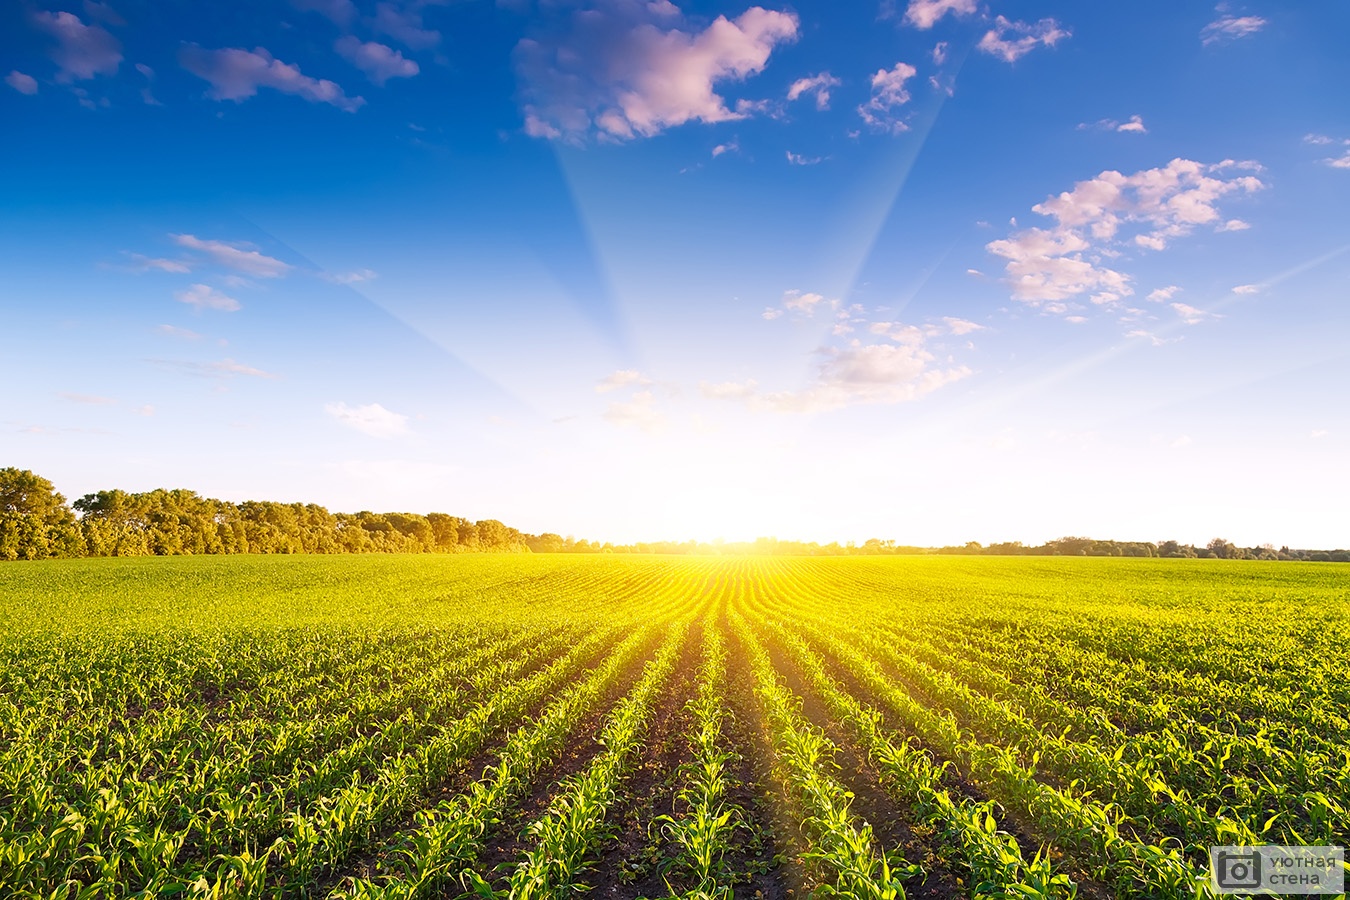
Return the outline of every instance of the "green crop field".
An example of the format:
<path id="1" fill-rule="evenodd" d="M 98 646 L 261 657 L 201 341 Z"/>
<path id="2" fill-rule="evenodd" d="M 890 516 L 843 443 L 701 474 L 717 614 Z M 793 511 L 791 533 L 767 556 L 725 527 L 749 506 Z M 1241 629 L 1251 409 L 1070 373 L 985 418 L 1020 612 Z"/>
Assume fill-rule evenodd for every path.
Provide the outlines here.
<path id="1" fill-rule="evenodd" d="M 370 556 L 334 557 L 205 557 L 54 561 L 0 566 L 0 897 L 421 897 L 604 898 L 1207 897 L 1207 847 L 1239 843 L 1342 844 L 1350 840 L 1350 576 L 1337 564 L 1046 558 L 718 558 L 557 555 Z"/>

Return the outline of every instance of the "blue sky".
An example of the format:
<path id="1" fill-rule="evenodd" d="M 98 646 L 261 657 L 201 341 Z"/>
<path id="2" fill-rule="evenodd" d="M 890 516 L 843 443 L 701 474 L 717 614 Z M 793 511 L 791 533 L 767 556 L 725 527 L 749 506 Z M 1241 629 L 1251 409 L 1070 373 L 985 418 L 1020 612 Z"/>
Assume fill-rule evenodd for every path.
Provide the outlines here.
<path id="1" fill-rule="evenodd" d="M 919 544 L 1089 536 L 1350 546 L 1350 403 L 1350 103 L 1350 8 L 1341 2 L 1093 4 L 959 0 L 741 5 L 634 0 L 479 2 L 300 0 L 202 6 L 40 1 L 0 12 L 1 332 L 0 462 L 40 471 L 71 497 L 102 488 L 190 487 L 212 497 L 316 501 L 338 510 L 435 510 L 598 539 L 890 538 Z"/>

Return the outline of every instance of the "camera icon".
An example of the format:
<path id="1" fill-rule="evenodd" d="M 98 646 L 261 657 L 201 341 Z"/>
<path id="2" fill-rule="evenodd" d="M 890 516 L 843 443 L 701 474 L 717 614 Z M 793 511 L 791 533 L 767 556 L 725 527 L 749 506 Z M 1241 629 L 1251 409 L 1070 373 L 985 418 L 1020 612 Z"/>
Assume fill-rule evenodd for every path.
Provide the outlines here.
<path id="1" fill-rule="evenodd" d="M 1235 889 L 1258 888 L 1262 882 L 1262 869 L 1260 853 L 1246 853 L 1218 852 L 1215 859 L 1217 885 L 1222 889 Z"/>

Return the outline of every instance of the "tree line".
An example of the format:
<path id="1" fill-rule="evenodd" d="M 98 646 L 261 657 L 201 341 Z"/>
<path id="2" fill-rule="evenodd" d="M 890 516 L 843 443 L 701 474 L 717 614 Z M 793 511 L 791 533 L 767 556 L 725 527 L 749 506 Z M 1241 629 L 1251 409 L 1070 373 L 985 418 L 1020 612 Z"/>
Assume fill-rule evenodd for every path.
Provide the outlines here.
<path id="1" fill-rule="evenodd" d="M 760 538 L 753 542 L 640 542 L 628 544 L 602 543 L 550 533 L 529 535 L 493 519 L 475 521 L 442 513 L 334 513 L 316 504 L 247 501 L 236 503 L 202 497 L 193 491 L 180 489 L 134 493 L 114 489 L 87 494 L 69 504 L 49 480 L 27 470 L 0 467 L 0 560 L 88 557 L 246 553 L 264 554 L 401 552 L 405 553 L 518 552 L 555 553 L 760 554 L 827 556 L 950 554 L 963 555 L 1042 555 L 1350 561 L 1350 551 L 1294 550 L 1267 545 L 1244 549 L 1218 537 L 1202 548 L 1173 541 L 1131 543 L 1069 536 L 1032 547 L 1015 542 L 925 548 L 873 538 L 861 543 L 819 543 Z"/>
<path id="2" fill-rule="evenodd" d="M 1158 543 L 1103 540 L 1082 537 L 1064 537 L 1036 546 L 1027 546 L 1019 542 L 996 543 L 984 546 L 977 542 L 939 548 L 936 553 L 959 555 L 1033 555 L 1143 557 L 1177 558 L 1327 561 L 1350 562 L 1350 549 L 1318 550 L 1292 549 L 1286 546 L 1276 548 L 1271 544 L 1242 548 L 1223 538 L 1215 538 L 1202 547 L 1167 539 Z"/>
<path id="3" fill-rule="evenodd" d="M 0 560 L 82 557 L 252 553 L 479 552 L 520 552 L 528 550 L 525 534 L 494 519 L 473 520 L 441 513 L 334 513 L 316 504 L 251 501 L 236 503 L 202 497 L 191 490 L 158 490 L 134 493 L 114 489 L 88 494 L 69 504 L 48 480 L 27 470 L 0 468 Z"/>

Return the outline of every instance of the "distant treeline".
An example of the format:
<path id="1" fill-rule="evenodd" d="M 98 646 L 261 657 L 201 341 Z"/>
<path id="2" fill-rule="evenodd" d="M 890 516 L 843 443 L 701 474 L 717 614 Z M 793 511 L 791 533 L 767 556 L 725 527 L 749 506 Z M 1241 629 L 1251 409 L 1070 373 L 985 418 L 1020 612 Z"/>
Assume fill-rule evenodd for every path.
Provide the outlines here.
<path id="1" fill-rule="evenodd" d="M 0 560 L 62 557 L 256 553 L 263 554 L 312 553 L 528 551 L 527 536 L 497 520 L 472 520 L 440 513 L 333 513 L 316 504 L 251 501 L 236 503 L 206 498 L 188 490 L 156 490 L 140 493 L 111 490 L 88 494 L 69 504 L 48 480 L 23 469 L 0 468 Z"/>
<path id="2" fill-rule="evenodd" d="M 1350 551 L 1275 550 L 1271 545 L 1243 549 L 1219 538 L 1200 548 L 1171 541 L 1152 543 L 1106 541 L 1068 537 L 1037 546 L 1009 543 L 923 548 L 873 538 L 860 544 L 819 544 L 764 538 L 749 543 L 646 542 L 618 545 L 550 534 L 530 535 L 492 519 L 474 521 L 442 513 L 332 513 L 320 505 L 263 501 L 230 502 L 202 497 L 184 489 L 131 493 L 119 490 L 98 491 L 68 503 L 50 481 L 27 470 L 4 468 L 0 470 L 0 560 L 117 556 L 254 553 L 259 554 L 405 552 L 484 552 L 718 554 L 744 553 L 825 556 L 952 554 L 971 555 L 1047 555 L 1350 561 Z"/>
<path id="3" fill-rule="evenodd" d="M 971 555 L 1030 555 L 1195 558 L 1326 561 L 1350 562 L 1350 550 L 1316 550 L 1294 549 L 1266 544 L 1256 547 L 1242 548 L 1223 538 L 1216 538 L 1201 547 L 1170 540 L 1155 544 L 1151 542 L 1128 542 L 1077 537 L 1065 537 L 1037 546 L 1027 546 L 1019 542 L 994 543 L 984 547 L 976 541 L 960 546 L 942 547 L 935 551 L 940 554 Z"/>

